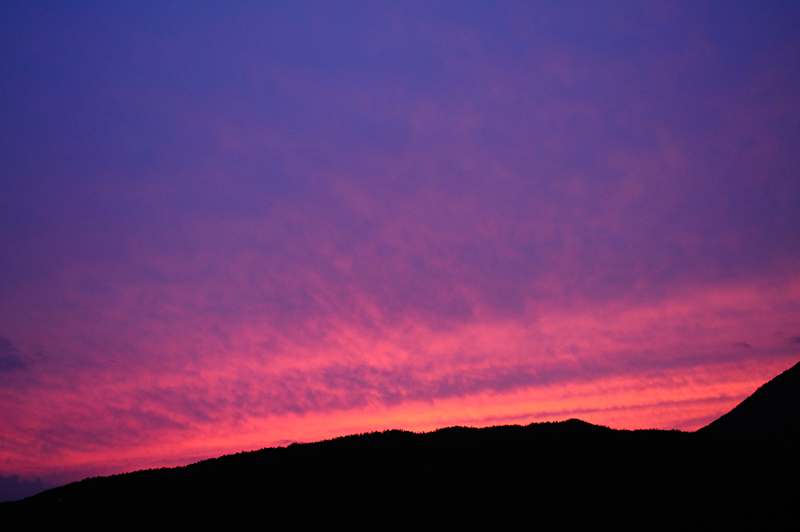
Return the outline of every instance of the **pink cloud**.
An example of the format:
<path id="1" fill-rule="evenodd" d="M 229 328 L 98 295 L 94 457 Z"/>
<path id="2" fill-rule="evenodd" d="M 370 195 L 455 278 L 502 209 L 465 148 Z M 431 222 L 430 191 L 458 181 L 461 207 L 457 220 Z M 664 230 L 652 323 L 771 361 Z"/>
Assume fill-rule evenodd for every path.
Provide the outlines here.
<path id="1" fill-rule="evenodd" d="M 190 29 L 182 16 L 172 21 L 186 33 L 151 34 L 151 24 L 131 25 L 123 13 L 113 31 L 77 43 L 65 29 L 46 33 L 35 23 L 7 29 L 22 35 L 0 68 L 11 80 L 9 121 L 0 145 L 8 158 L 0 204 L 0 348 L 0 475 L 36 473 L 56 478 L 170 464 L 277 442 L 315 439 L 391 427 L 424 430 L 455 424 L 523 423 L 575 417 L 616 427 L 697 429 L 796 361 L 800 294 L 796 67 L 794 33 L 752 40 L 753 50 L 733 50 L 707 7 L 614 9 L 505 7 L 483 11 L 460 7 L 412 11 L 379 8 L 341 18 L 337 10 L 262 11 L 204 18 Z M 102 42 L 135 67 L 135 75 L 96 55 Z"/>

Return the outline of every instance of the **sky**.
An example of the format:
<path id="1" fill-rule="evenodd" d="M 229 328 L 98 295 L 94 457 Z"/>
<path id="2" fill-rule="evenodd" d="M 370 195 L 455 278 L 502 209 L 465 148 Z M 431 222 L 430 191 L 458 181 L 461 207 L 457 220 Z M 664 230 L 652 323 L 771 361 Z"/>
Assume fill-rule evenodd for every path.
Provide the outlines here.
<path id="1" fill-rule="evenodd" d="M 144 468 L 181 465 L 222 454 L 390 428 L 423 431 L 454 425 L 484 426 L 577 418 L 615 428 L 697 429 L 709 423 L 800 359 L 800 10 L 795 2 L 54 2 L 0 3 L 0 476 L 30 487 L 36 477 L 48 485 Z"/>

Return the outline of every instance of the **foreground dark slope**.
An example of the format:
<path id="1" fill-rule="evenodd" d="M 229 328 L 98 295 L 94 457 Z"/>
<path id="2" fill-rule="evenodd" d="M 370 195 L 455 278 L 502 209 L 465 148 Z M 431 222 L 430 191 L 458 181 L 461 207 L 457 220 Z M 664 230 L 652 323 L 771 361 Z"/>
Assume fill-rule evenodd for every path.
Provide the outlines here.
<path id="1" fill-rule="evenodd" d="M 482 529 L 491 527 L 557 529 L 581 529 L 601 523 L 623 528 L 721 527 L 760 528 L 796 520 L 792 511 L 797 498 L 797 439 L 770 437 L 743 440 L 712 429 L 691 433 L 672 431 L 619 431 L 572 420 L 566 422 L 473 429 L 456 427 L 425 434 L 390 431 L 225 456 L 180 468 L 141 471 L 117 476 L 89 479 L 48 491 L 22 501 L 0 505 L 0 522 L 21 525 L 60 525 L 72 522 L 90 528 L 156 528 L 221 527 L 299 529 L 341 522 L 352 528 Z M 746 419 L 759 418 L 758 409 L 784 408 L 771 402 L 770 397 L 798 397 L 778 391 L 757 403 Z M 777 378 L 776 387 L 797 386 L 797 380 Z M 737 434 L 735 417 L 731 419 L 732 434 Z M 775 421 L 797 425 L 795 418 Z"/>
<path id="2" fill-rule="evenodd" d="M 728 439 L 751 440 L 756 439 L 780 441 L 798 441 L 800 437 L 800 363 L 766 383 L 731 411 L 698 431 L 705 435 Z"/>

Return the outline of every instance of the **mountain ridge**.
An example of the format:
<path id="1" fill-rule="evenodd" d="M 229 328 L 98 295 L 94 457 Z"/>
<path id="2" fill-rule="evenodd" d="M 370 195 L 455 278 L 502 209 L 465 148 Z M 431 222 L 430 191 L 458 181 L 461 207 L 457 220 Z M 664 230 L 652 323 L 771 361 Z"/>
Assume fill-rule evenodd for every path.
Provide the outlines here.
<path id="1" fill-rule="evenodd" d="M 603 523 L 620 528 L 673 528 L 689 522 L 710 527 L 761 527 L 792 518 L 797 491 L 782 487 L 800 471 L 800 462 L 793 452 L 798 442 L 795 431 L 766 431 L 763 438 L 738 437 L 750 430 L 748 423 L 776 400 L 796 398 L 797 379 L 800 363 L 766 384 L 732 411 L 722 426 L 712 423 L 698 431 L 618 430 L 577 420 L 481 428 L 449 427 L 426 433 L 391 430 L 338 437 L 333 439 L 222 456 L 178 468 L 153 469 L 90 479 L 53 489 L 20 501 L 0 504 L 0 521 L 30 526 L 52 526 L 70 523 L 89 528 L 155 528 L 219 527 L 299 529 L 342 523 L 354 529 L 381 528 L 461 529 L 535 527 L 543 529 L 576 530 Z M 799 405 L 783 405 L 777 409 L 790 413 Z"/>

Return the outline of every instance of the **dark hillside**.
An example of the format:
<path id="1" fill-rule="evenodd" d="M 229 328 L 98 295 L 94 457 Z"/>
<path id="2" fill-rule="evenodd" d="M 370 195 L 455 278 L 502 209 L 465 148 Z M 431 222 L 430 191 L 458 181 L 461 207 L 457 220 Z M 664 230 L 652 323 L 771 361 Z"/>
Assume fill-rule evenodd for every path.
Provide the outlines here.
<path id="1" fill-rule="evenodd" d="M 761 439 L 787 441 L 797 441 L 800 436 L 800 362 L 757 389 L 758 390 L 732 410 L 697 432 L 710 436 L 746 440 Z"/>
<path id="2" fill-rule="evenodd" d="M 676 431 L 619 431 L 574 420 L 562 422 L 478 429 L 454 427 L 423 434 L 395 431 L 349 436 L 326 441 L 224 456 L 180 468 L 152 470 L 84 480 L 19 501 L 0 505 L 0 522 L 37 528 L 73 524 L 86 529 L 217 528 L 299 530 L 341 523 L 351 529 L 426 529 L 430 530 L 503 529 L 581 530 L 603 524 L 617 529 L 730 528 L 763 528 L 796 521 L 793 510 L 799 492 L 793 483 L 800 469 L 794 449 L 798 441 L 767 439 L 745 442 Z"/>

